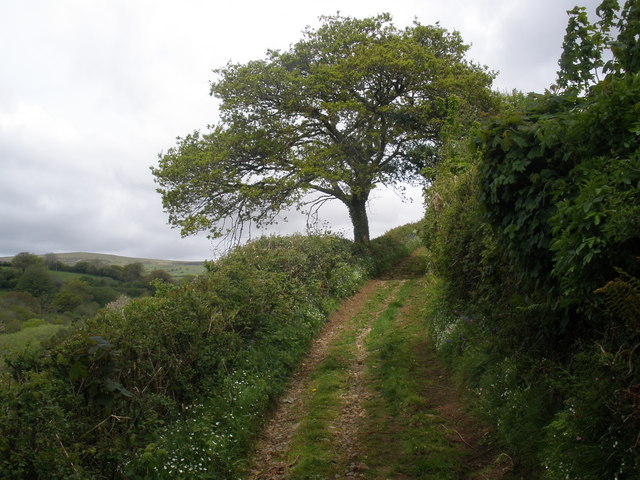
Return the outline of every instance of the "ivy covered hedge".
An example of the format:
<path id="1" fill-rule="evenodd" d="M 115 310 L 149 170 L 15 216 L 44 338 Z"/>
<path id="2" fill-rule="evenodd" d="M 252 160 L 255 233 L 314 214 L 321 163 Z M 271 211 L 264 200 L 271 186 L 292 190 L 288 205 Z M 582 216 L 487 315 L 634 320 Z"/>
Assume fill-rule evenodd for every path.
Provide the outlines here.
<path id="1" fill-rule="evenodd" d="M 569 82 L 588 79 L 586 73 L 564 76 L 563 88 L 543 95 L 508 98 L 503 114 L 475 129 L 475 149 L 459 149 L 455 166 L 450 158 L 443 162 L 429 197 L 424 234 L 435 274 L 428 303 L 430 333 L 442 355 L 469 390 L 481 413 L 494 425 L 499 438 L 515 459 L 521 475 L 526 478 L 597 480 L 607 478 L 640 478 L 640 199 L 640 59 L 637 40 L 640 29 L 640 6 L 630 1 L 617 13 L 615 2 L 603 2 L 599 10 L 605 23 L 617 18 L 618 42 L 613 44 L 614 59 L 605 78 L 588 86 Z M 575 9 L 577 23 L 587 22 L 580 9 Z M 600 28 L 589 27 L 579 32 L 592 34 Z M 583 58 L 567 64 L 580 67 Z M 584 37 L 582 46 L 595 39 Z"/>
<path id="2" fill-rule="evenodd" d="M 235 478 L 243 467 L 243 461 L 255 435 L 275 397 L 281 393 L 291 373 L 330 312 L 369 277 L 416 246 L 415 226 L 406 226 L 372 242 L 371 252 L 355 252 L 352 242 L 330 236 L 261 238 L 208 265 L 208 271 L 190 283 L 174 286 L 158 284 L 156 296 L 136 299 L 119 307 L 105 310 L 65 337 L 50 341 L 41 352 L 13 356 L 8 362 L 8 372 L 0 387 L 0 478 L 195 478 Z"/>

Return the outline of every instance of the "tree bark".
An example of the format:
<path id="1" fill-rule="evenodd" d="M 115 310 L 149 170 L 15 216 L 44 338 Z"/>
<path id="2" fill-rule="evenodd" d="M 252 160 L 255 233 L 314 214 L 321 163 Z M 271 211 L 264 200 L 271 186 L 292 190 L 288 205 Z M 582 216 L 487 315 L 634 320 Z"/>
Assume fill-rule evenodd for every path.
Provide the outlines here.
<path id="1" fill-rule="evenodd" d="M 353 195 L 348 205 L 349 213 L 352 222 L 354 233 L 354 243 L 361 245 L 368 246 L 370 242 L 368 219 L 366 208 L 367 197 L 358 195 Z"/>

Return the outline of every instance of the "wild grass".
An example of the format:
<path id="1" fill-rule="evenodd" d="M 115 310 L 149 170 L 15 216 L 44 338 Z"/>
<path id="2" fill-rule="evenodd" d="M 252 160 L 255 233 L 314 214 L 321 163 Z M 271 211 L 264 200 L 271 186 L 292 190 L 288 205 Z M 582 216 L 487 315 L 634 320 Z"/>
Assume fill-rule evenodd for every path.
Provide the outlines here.
<path id="1" fill-rule="evenodd" d="M 17 332 L 0 335 L 0 361 L 5 356 L 26 350 L 27 348 L 34 349 L 38 349 L 41 342 L 50 338 L 64 328 L 64 325 L 46 324 L 23 329 Z"/>
<path id="2" fill-rule="evenodd" d="M 362 439 L 370 452 L 368 476 L 372 478 L 458 479 L 461 471 L 461 450 L 450 443 L 442 426 L 448 422 L 429 404 L 428 394 L 432 376 L 424 372 L 425 364 L 420 359 L 429 347 L 425 342 L 424 325 L 420 312 L 402 309 L 407 301 L 418 302 L 415 298 L 423 289 L 421 282 L 409 280 L 400 288 L 396 300 L 389 305 L 386 311 L 375 320 L 366 347 L 372 352 L 368 358 L 367 371 L 369 383 L 377 387 L 377 392 L 367 404 L 368 424 Z"/>
<path id="3" fill-rule="evenodd" d="M 515 461 L 512 474 L 513 478 L 539 479 L 544 477 L 539 466 L 539 452 L 542 445 L 543 429 L 551 417 L 550 411 L 554 403 L 549 376 L 542 376 L 537 373 L 549 367 L 549 362 L 540 361 L 534 364 L 524 355 L 515 356 L 496 351 L 496 344 L 500 340 L 494 328 L 488 325 L 485 318 L 464 311 L 464 307 L 452 303 L 446 282 L 432 274 L 425 284 L 425 300 L 423 314 L 426 320 L 427 333 L 439 358 L 464 392 L 468 403 L 476 415 L 493 427 L 489 441 L 507 452 L 507 456 Z"/>
<path id="4" fill-rule="evenodd" d="M 334 478 L 345 473 L 340 468 L 346 461 L 334 435 L 334 427 L 339 418 L 344 401 L 343 396 L 348 387 L 350 367 L 356 356 L 356 339 L 371 317 L 380 309 L 391 293 L 391 286 L 385 285 L 376 292 L 357 314 L 348 320 L 344 329 L 329 346 L 326 358 L 320 363 L 311 376 L 303 403 L 304 418 L 296 430 L 288 456 L 288 463 L 294 463 L 290 473 L 291 480 Z"/>

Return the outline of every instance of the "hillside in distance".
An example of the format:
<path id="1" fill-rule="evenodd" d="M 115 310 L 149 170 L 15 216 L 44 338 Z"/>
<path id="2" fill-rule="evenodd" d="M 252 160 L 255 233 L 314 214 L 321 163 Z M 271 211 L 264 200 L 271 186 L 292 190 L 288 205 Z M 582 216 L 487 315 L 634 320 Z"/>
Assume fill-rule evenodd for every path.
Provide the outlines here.
<path id="1" fill-rule="evenodd" d="M 140 263 L 144 266 L 144 270 L 148 272 L 157 269 L 162 269 L 175 276 L 196 275 L 204 271 L 204 261 L 186 261 L 155 259 L 128 257 L 110 254 L 83 252 L 71 252 L 69 253 L 55 253 L 58 260 L 67 265 L 73 265 L 81 261 L 90 262 L 98 262 L 105 265 L 116 265 L 123 266 L 134 263 Z M 10 262 L 13 257 L 0 257 L 0 262 Z M 45 255 L 39 255 L 41 258 Z"/>

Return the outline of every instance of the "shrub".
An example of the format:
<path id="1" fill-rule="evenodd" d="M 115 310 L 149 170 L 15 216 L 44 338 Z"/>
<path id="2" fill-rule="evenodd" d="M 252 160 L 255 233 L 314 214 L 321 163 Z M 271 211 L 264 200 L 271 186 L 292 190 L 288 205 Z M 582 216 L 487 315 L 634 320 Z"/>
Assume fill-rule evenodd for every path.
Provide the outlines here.
<path id="1" fill-rule="evenodd" d="M 384 245 L 385 255 L 375 259 L 354 254 L 354 244 L 344 239 L 321 236 L 266 237 L 257 240 L 208 265 L 207 272 L 188 283 L 156 285 L 156 296 L 134 299 L 105 310 L 61 338 L 48 343 L 43 351 L 19 354 L 7 360 L 11 377 L 1 387 L 0 440 L 0 478 L 173 478 L 198 474 L 198 478 L 231 478 L 237 474 L 266 413 L 330 311 L 384 263 L 403 254 L 415 235 L 395 231 L 393 241 L 375 240 L 373 245 Z"/>
<path id="2" fill-rule="evenodd" d="M 508 111 L 481 127 L 476 139 L 482 155 L 462 154 L 464 168 L 459 168 L 460 150 L 455 152 L 455 170 L 445 158 L 428 194 L 424 237 L 436 275 L 428 297 L 429 331 L 440 353 L 467 389 L 506 447 L 517 456 L 526 478 L 635 478 L 639 476 L 638 433 L 640 426 L 640 330 L 638 213 L 640 178 L 640 160 L 637 100 L 640 96 L 640 73 L 617 70 L 579 97 L 576 91 L 531 96 L 519 110 Z M 638 10 L 627 1 L 622 14 L 628 21 Z M 619 25 L 622 32 L 637 34 L 638 22 Z M 609 1 L 599 12 L 615 7 Z"/>

